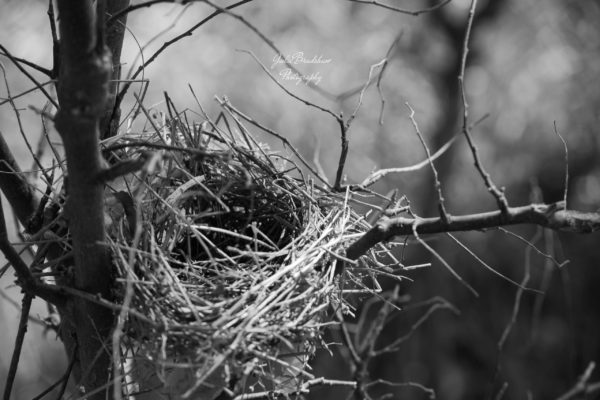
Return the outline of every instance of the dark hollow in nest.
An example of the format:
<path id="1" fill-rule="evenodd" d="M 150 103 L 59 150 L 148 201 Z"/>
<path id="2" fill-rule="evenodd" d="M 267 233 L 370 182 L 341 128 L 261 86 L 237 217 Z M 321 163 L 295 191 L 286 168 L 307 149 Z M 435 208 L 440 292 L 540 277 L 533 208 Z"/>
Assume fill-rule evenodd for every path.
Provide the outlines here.
<path id="1" fill-rule="evenodd" d="M 302 197 L 295 193 L 287 179 L 278 178 L 278 174 L 262 165 L 263 168 L 253 168 L 247 163 L 260 161 L 240 151 L 237 160 L 207 159 L 199 160 L 188 157 L 184 160 L 185 168 L 195 177 L 202 177 L 202 185 L 197 185 L 184 192 L 178 200 L 180 212 L 184 213 L 193 224 L 220 228 L 220 230 L 207 232 L 204 239 L 199 237 L 188 230 L 182 234 L 172 250 L 173 256 L 182 261 L 207 261 L 216 253 L 223 252 L 231 257 L 236 255 L 235 250 L 271 251 L 286 247 L 302 230 L 305 210 Z M 167 179 L 166 191 L 184 185 L 189 180 L 173 177 Z"/>

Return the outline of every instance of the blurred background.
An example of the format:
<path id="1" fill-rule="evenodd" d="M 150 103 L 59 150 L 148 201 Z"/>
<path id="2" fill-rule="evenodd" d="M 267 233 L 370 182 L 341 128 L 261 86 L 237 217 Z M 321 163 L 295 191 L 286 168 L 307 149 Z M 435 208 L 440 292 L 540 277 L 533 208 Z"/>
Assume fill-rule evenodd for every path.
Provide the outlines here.
<path id="1" fill-rule="evenodd" d="M 225 96 L 241 111 L 284 136 L 309 160 L 317 159 L 331 183 L 334 179 L 340 150 L 339 128 L 333 118 L 296 100 L 282 91 L 244 50 L 251 50 L 280 83 L 301 97 L 349 116 L 359 100 L 356 92 L 368 79 L 370 67 L 382 60 L 395 41 L 381 85 L 385 106 L 380 125 L 381 98 L 374 85 L 368 88 L 349 133 L 350 149 L 345 171 L 348 183 L 361 183 L 373 170 L 411 165 L 425 159 L 425 153 L 411 123 L 406 102 L 415 110 L 415 119 L 432 152 L 460 131 L 462 112 L 457 76 L 470 1 L 454 0 L 441 9 L 414 17 L 371 5 L 342 0 L 298 0 L 292 1 L 257 0 L 234 10 L 273 41 L 285 56 L 302 52 L 306 59 L 320 58 L 331 62 L 295 65 L 304 74 L 319 77 L 318 90 L 285 78 L 281 65 L 273 66 L 275 53 L 258 36 L 233 17 L 221 15 L 166 49 L 138 78 L 149 82 L 144 105 L 158 112 L 164 111 L 164 90 L 181 110 L 188 108 L 202 121 L 200 110 L 189 89 L 189 83 L 211 117 L 220 110 L 213 97 Z M 428 237 L 428 242 L 480 295 L 475 297 L 420 245 L 409 243 L 403 254 L 405 265 L 431 262 L 432 266 L 405 273 L 413 281 L 403 280 L 399 292 L 408 298 L 406 311 L 393 314 L 377 343 L 382 346 L 407 333 L 428 308 L 408 306 L 440 296 L 458 308 L 460 315 L 442 309 L 432 314 L 395 353 L 371 360 L 370 377 L 397 382 L 415 382 L 435 390 L 439 399 L 494 399 L 504 389 L 503 399 L 555 398 L 570 389 L 591 362 L 600 360 L 600 317 L 596 285 L 600 282 L 598 234 L 586 236 L 544 232 L 532 227 L 510 227 L 510 231 L 534 242 L 545 253 L 568 264 L 561 268 L 516 237 L 501 231 L 460 233 L 455 236 L 486 263 L 519 283 L 528 272 L 528 285 L 545 293 L 523 292 L 512 328 L 500 350 L 498 343 L 514 314 L 517 287 L 493 274 L 448 236 Z M 481 0 L 477 7 L 465 79 L 471 122 L 486 117 L 472 131 L 484 164 L 498 186 L 504 186 L 511 206 L 528 204 L 536 192 L 538 201 L 554 202 L 563 199 L 565 161 L 564 146 L 556 134 L 554 124 L 569 145 L 568 208 L 596 212 L 600 203 L 600 141 L 597 131 L 600 114 L 600 91 L 595 83 L 600 73 L 600 3 L 594 1 L 566 2 L 555 0 Z M 124 79 L 167 41 L 198 23 L 213 10 L 203 4 L 178 5 L 159 4 L 130 13 L 122 60 Z M 46 1 L 1 1 L 0 42 L 15 55 L 50 68 L 52 51 Z M 467 144 L 462 137 L 436 163 L 450 214 L 462 214 L 493 210 L 496 206 L 475 169 Z M 36 323 L 31 324 L 12 399 L 31 399 L 63 375 L 67 364 L 60 342 Z M 430 169 L 424 168 L 416 173 L 389 175 L 373 187 L 384 195 L 395 188 L 409 199 L 414 212 L 421 216 L 437 216 L 437 198 Z M 0 280 L 0 384 L 5 380 L 18 323 L 20 294 L 10 270 Z M 0 130 L 13 149 L 22 169 L 31 169 L 32 161 L 9 102 L 0 105 Z M 46 100 L 35 92 L 16 99 L 25 133 L 35 148 L 42 132 L 41 117 L 29 105 L 42 110 Z M 315 373 L 333 379 L 349 379 L 351 371 L 342 350 L 331 345 L 332 354 L 320 350 L 314 362 Z M 373 399 L 390 392 L 393 398 L 426 399 L 428 394 L 415 387 L 377 385 L 372 388 Z M 0 57 L 12 96 L 30 89 L 33 85 L 4 57 Z M 345 398 L 348 391 L 334 388 L 316 388 L 311 398 Z M 415 10 L 435 5 L 435 1 L 389 1 L 396 7 Z M 141 92 L 143 83 L 134 83 L 123 105 L 123 118 L 135 104 L 131 92 Z M 45 305 L 35 304 L 32 317 L 46 317 Z M 0 104 L 9 93 L 4 82 L 0 82 Z M 282 144 L 257 133 L 259 138 L 280 149 Z M 395 282 L 382 282 L 386 291 L 394 288 Z M 143 121 L 134 121 L 132 130 L 142 129 Z M 59 142 L 58 134 L 49 127 L 52 140 Z M 331 332 L 331 341 L 339 340 L 337 332 Z M 591 381 L 600 380 L 600 373 L 594 372 Z M 43 83 L 44 76 L 32 72 Z M 42 161 L 50 163 L 50 153 Z"/>

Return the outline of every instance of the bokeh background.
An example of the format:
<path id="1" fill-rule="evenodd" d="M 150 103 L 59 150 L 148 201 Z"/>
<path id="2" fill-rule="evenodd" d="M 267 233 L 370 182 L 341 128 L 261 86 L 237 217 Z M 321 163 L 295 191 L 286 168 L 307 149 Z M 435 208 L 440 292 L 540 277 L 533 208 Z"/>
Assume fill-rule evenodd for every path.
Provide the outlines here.
<path id="1" fill-rule="evenodd" d="M 434 313 L 395 353 L 372 361 L 371 376 L 396 382 L 416 382 L 436 390 L 438 399 L 493 399 L 505 385 L 504 399 L 554 399 L 572 387 L 591 361 L 600 361 L 600 318 L 597 286 L 600 282 L 598 234 L 585 236 L 541 232 L 534 227 L 514 227 L 509 230 L 535 242 L 539 249 L 560 261 L 571 260 L 562 269 L 514 237 L 500 231 L 456 234 L 469 249 L 506 276 L 520 282 L 527 268 L 530 275 L 528 286 L 545 291 L 545 295 L 524 292 L 514 325 L 501 351 L 497 345 L 512 315 L 518 288 L 489 272 L 467 252 L 444 234 L 427 240 L 480 295 L 476 298 L 418 244 L 409 243 L 403 254 L 406 264 L 432 262 L 432 266 L 407 273 L 399 289 L 411 305 L 440 296 L 460 310 L 460 316 L 444 310 Z M 585 211 L 597 211 L 600 201 L 599 87 L 600 3 L 592 1 L 568 2 L 557 0 L 482 0 L 478 5 L 465 77 L 472 122 L 487 116 L 473 131 L 483 162 L 497 184 L 505 188 L 511 205 L 528 204 L 533 197 L 549 202 L 563 199 L 565 160 L 563 145 L 553 130 L 555 125 L 569 145 L 568 206 Z M 318 88 L 329 95 L 278 77 L 280 82 L 297 95 L 350 116 L 359 97 L 350 94 L 366 82 L 370 67 L 384 58 L 391 45 L 397 40 L 381 83 L 385 104 L 383 124 L 379 123 L 381 99 L 374 85 L 368 89 L 349 133 L 350 149 L 346 167 L 347 183 L 360 182 L 375 169 L 412 165 L 426 156 L 408 117 L 407 101 L 431 150 L 437 149 L 459 131 L 462 115 L 457 79 L 469 1 L 454 0 L 440 10 L 415 17 L 345 0 L 256 0 L 235 10 L 272 40 L 285 55 L 300 52 L 332 61 L 325 64 L 299 64 L 300 71 L 321 76 Z M 187 85 L 191 85 L 201 104 L 213 117 L 220 110 L 213 97 L 226 96 L 240 110 L 287 137 L 307 159 L 317 158 L 330 181 L 334 179 L 340 148 L 339 130 L 333 118 L 286 95 L 244 50 L 251 50 L 275 76 L 281 68 L 270 68 L 275 54 L 258 36 L 234 18 L 221 15 L 170 47 L 143 72 L 149 83 L 144 104 L 159 113 L 164 110 L 164 90 L 181 110 L 186 109 L 201 122 L 200 111 Z M 167 41 L 197 23 L 212 11 L 205 4 L 159 4 L 131 13 L 123 53 L 123 79 Z M 52 50 L 46 2 L 6 0 L 0 3 L 0 42 L 15 55 L 50 68 Z M 450 213 L 457 214 L 490 210 L 496 207 L 475 170 L 465 141 L 461 139 L 436 162 Z M 31 399 L 64 373 L 67 360 L 55 335 L 34 322 L 30 327 L 12 399 Z M 413 210 L 421 216 L 436 216 L 437 199 L 430 170 L 426 168 L 414 173 L 390 175 L 374 186 L 384 194 L 395 188 L 408 197 Z M 20 294 L 10 270 L 0 280 L 0 384 L 5 380 L 17 326 Z M 9 103 L 0 105 L 0 131 L 12 146 L 23 169 L 31 169 L 32 161 Z M 34 92 L 16 100 L 25 132 L 35 148 L 42 131 L 40 114 L 28 107 L 44 108 L 45 100 Z M 349 379 L 350 370 L 342 351 L 331 345 L 332 354 L 321 350 L 314 362 L 315 373 L 334 379 Z M 427 309 L 409 307 L 393 316 L 379 340 L 381 346 L 408 332 Z M 11 94 L 19 94 L 33 85 L 1 56 Z M 420 399 L 428 396 L 416 387 L 379 387 L 373 389 L 374 398 L 389 392 L 395 398 Z M 333 388 L 317 388 L 312 398 L 345 398 L 347 391 Z M 434 5 L 434 1 L 389 1 L 396 6 L 414 10 Z M 46 317 L 45 305 L 36 302 L 32 317 Z M 135 105 L 131 95 L 124 101 L 123 116 Z M 7 98 L 7 86 L 0 82 L 0 97 Z M 133 122 L 133 131 L 143 129 L 142 119 Z M 260 139 L 280 148 L 281 144 L 259 135 Z M 58 143 L 60 139 L 50 126 L 51 139 Z M 140 92 L 142 83 L 134 83 L 130 90 Z M 398 282 L 383 282 L 388 291 Z M 596 371 L 591 381 L 600 379 Z"/>

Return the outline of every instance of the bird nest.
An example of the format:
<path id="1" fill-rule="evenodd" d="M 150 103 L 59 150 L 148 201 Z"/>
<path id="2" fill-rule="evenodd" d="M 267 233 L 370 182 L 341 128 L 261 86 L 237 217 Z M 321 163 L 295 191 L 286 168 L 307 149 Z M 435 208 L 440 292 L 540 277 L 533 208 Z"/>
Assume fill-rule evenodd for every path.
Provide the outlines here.
<path id="1" fill-rule="evenodd" d="M 314 378 L 307 363 L 322 342 L 323 327 L 331 323 L 332 310 L 347 309 L 344 297 L 345 290 L 360 285 L 369 257 L 361 261 L 362 268 L 348 268 L 343 275 L 336 273 L 336 264 L 349 244 L 370 227 L 348 204 L 348 195 L 318 189 L 291 160 L 256 142 L 245 129 L 226 133 L 211 123 L 190 127 L 171 121 L 162 131 L 137 137 L 125 136 L 116 139 L 111 148 L 124 148 L 119 156 L 129 158 L 141 157 L 146 160 L 143 170 L 110 185 L 112 196 L 119 201 L 108 202 L 110 241 L 119 284 L 116 295 L 124 305 L 121 315 L 123 343 L 131 350 L 129 367 L 140 391 L 158 389 L 172 398 L 214 398 L 224 389 L 232 396 L 266 391 L 282 393 L 303 392 L 304 384 Z M 160 151 L 145 152 L 143 143 Z"/>

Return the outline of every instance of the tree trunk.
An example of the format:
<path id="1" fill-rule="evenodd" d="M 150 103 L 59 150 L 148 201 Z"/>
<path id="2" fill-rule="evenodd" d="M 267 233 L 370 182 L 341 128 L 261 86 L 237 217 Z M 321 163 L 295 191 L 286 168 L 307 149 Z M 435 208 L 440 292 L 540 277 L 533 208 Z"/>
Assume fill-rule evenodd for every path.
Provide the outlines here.
<path id="1" fill-rule="evenodd" d="M 103 183 L 98 179 L 102 166 L 99 144 L 99 123 L 105 111 L 109 90 L 109 81 L 112 72 L 110 52 L 104 44 L 92 0 L 66 1 L 58 0 L 61 62 L 57 90 L 60 108 L 55 118 L 55 125 L 62 138 L 67 161 L 68 180 L 65 210 L 72 242 L 74 264 L 72 285 L 77 289 L 91 294 L 109 298 L 113 282 L 108 248 L 102 244 L 105 238 L 103 194 Z M 113 313 L 108 309 L 75 296 L 62 311 L 63 322 L 61 334 L 70 354 L 76 354 L 75 376 L 82 394 L 106 386 L 88 398 L 95 399 L 110 399 L 109 371 L 111 364 L 110 335 L 114 319 Z"/>

